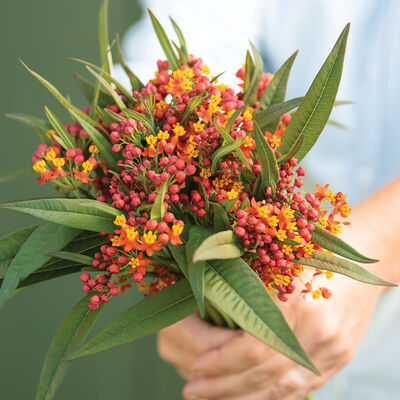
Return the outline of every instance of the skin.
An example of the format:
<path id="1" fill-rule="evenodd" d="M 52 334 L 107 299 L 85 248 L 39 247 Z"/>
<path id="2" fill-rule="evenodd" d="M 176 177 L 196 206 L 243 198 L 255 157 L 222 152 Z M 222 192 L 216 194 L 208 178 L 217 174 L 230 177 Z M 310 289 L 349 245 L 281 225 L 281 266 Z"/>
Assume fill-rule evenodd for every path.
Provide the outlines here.
<path id="1" fill-rule="evenodd" d="M 158 349 L 161 357 L 173 365 L 188 382 L 183 391 L 183 398 L 188 399 L 227 400 L 300 400 L 322 385 L 347 364 L 355 354 L 364 336 L 377 301 L 389 288 L 364 284 L 336 274 L 329 282 L 324 277 L 321 283 L 332 290 L 333 296 L 328 300 L 301 299 L 299 291 L 292 295 L 287 303 L 278 302 L 291 327 L 321 373 L 321 377 L 296 364 L 245 332 L 215 327 L 201 320 L 198 315 L 193 315 L 161 331 L 158 338 Z M 351 213 L 351 225 L 343 227 L 342 238 L 361 252 L 381 261 L 375 264 L 363 265 L 372 272 L 388 282 L 400 282 L 400 258 L 400 213 L 393 209 L 400 196 L 400 177 L 356 206 Z"/>

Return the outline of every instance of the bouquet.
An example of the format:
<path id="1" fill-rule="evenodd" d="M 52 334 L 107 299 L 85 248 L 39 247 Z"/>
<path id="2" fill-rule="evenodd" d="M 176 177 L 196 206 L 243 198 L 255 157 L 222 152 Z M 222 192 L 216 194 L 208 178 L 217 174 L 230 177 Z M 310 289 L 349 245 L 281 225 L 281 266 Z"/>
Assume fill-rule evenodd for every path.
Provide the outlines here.
<path id="1" fill-rule="evenodd" d="M 144 85 L 123 60 L 118 37 L 109 45 L 105 0 L 99 13 L 101 67 L 78 59 L 95 79 L 95 84 L 75 73 L 76 80 L 89 102 L 89 107 L 78 109 L 48 81 L 24 65 L 68 110 L 73 122 L 65 125 L 49 108 L 45 107 L 47 121 L 22 114 L 9 116 L 34 128 L 42 140 L 32 157 L 39 184 L 53 184 L 60 196 L 2 204 L 2 208 L 36 216 L 46 222 L 14 232 L 0 239 L 0 305 L 21 288 L 57 277 L 79 272 L 84 296 L 62 322 L 51 345 L 43 367 L 36 400 L 53 399 L 70 360 L 113 348 L 158 331 L 198 311 L 203 318 L 216 325 L 242 329 L 306 368 L 318 372 L 285 320 L 277 304 L 286 301 L 300 285 L 302 296 L 311 296 L 315 299 L 331 297 L 330 289 L 316 285 L 314 277 L 324 275 L 329 280 L 335 272 L 369 284 L 390 285 L 356 264 L 377 262 L 362 255 L 336 236 L 351 210 L 343 193 L 318 185 L 315 193 L 301 191 L 305 169 L 298 165 L 317 140 L 328 120 L 335 101 L 341 76 L 349 25 L 344 29 L 304 97 L 285 100 L 286 84 L 297 52 L 292 55 L 274 75 L 263 72 L 263 60 L 253 44 L 236 76 L 239 84 L 236 90 L 219 81 L 221 74 L 214 77 L 202 60 L 189 53 L 183 34 L 175 21 L 171 19 L 180 44 L 169 40 L 155 16 L 149 11 L 152 24 L 167 59 L 158 61 L 154 78 Z M 123 313 L 92 339 L 84 342 L 88 332 L 106 304 L 132 286 L 143 292 L 144 299 Z M 112 76 L 113 52 L 129 78 L 132 88 L 126 89 Z"/>

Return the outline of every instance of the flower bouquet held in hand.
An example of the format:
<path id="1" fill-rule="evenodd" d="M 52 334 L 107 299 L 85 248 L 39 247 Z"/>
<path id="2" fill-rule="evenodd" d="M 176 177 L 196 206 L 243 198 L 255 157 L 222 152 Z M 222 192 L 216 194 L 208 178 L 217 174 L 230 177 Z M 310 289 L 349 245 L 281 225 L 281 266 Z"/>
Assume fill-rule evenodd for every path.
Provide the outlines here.
<path id="1" fill-rule="evenodd" d="M 336 236 L 350 211 L 344 194 L 319 185 L 315 193 L 301 192 L 305 169 L 298 165 L 318 139 L 334 106 L 341 75 L 349 26 L 346 26 L 304 97 L 285 100 L 286 84 L 296 53 L 292 55 L 274 75 L 263 72 L 263 60 L 253 44 L 245 56 L 245 65 L 237 71 L 238 87 L 234 89 L 220 82 L 219 75 L 213 76 L 203 61 L 190 53 L 178 25 L 171 19 L 179 44 L 169 40 L 155 16 L 149 11 L 152 24 L 167 59 L 158 61 L 154 79 L 143 84 L 123 60 L 118 37 L 110 46 L 107 36 L 107 0 L 100 9 L 100 31 L 101 67 L 77 59 L 95 79 L 94 84 L 75 73 L 77 83 L 88 99 L 89 107 L 78 109 L 48 81 L 24 65 L 68 110 L 73 122 L 65 124 L 46 106 L 47 121 L 22 114 L 9 116 L 34 128 L 42 141 L 33 155 L 33 168 L 40 184 L 51 183 L 59 193 L 58 197 L 1 204 L 1 208 L 36 216 L 46 222 L 8 234 L 0 240 L 0 306 L 19 289 L 49 279 L 79 272 L 84 296 L 62 322 L 50 347 L 40 378 L 37 400 L 52 399 L 65 373 L 70 360 L 110 349 L 158 331 L 196 312 L 211 323 L 244 330 L 306 368 L 319 373 L 286 322 L 277 304 L 288 300 L 299 285 L 302 289 L 297 301 L 308 295 L 316 299 L 331 297 L 330 289 L 316 285 L 315 276 L 324 274 L 328 280 L 336 272 L 369 284 L 390 285 L 357 264 L 377 261 L 364 256 Z M 107 303 L 133 286 L 143 293 L 144 299 L 123 313 L 92 339 L 84 342 L 89 330 Z M 125 88 L 112 75 L 113 53 L 129 78 L 132 88 Z"/>

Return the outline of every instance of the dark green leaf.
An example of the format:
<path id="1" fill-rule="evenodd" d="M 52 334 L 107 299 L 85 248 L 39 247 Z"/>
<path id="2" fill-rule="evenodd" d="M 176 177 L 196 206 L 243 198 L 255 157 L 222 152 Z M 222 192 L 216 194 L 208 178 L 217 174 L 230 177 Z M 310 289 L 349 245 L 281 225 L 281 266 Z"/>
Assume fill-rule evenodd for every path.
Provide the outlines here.
<path id="1" fill-rule="evenodd" d="M 244 141 L 244 139 L 238 139 L 240 140 L 235 140 L 233 143 L 227 144 L 223 146 L 218 148 L 213 154 L 212 158 L 211 173 L 214 173 L 217 168 L 219 161 L 225 156 L 233 152 L 241 147 Z"/>
<path id="2" fill-rule="evenodd" d="M 70 149 L 74 149 L 76 146 L 72 140 L 71 136 L 67 131 L 64 126 L 55 114 L 51 112 L 51 110 L 46 106 L 45 105 L 44 109 L 48 119 L 51 124 L 58 135 L 54 135 L 54 139 L 62 145 L 66 150 Z"/>
<path id="3" fill-rule="evenodd" d="M 0 261 L 11 259 L 17 254 L 19 249 L 37 227 L 37 225 L 31 226 L 24 228 L 18 230 L 8 234 L 0 238 Z"/>
<path id="4" fill-rule="evenodd" d="M 77 229 L 70 228 L 52 224 L 42 224 L 35 229 L 22 245 L 13 259 L 6 272 L 0 291 L 0 307 L 4 304 L 9 297 L 18 286 L 19 282 L 27 277 L 34 271 L 40 268 L 46 262 L 51 258 L 45 255 L 46 251 L 59 250 L 62 248 L 81 232 Z"/>
<path id="5" fill-rule="evenodd" d="M 95 337 L 69 356 L 68 359 L 73 359 L 93 354 L 110 349 L 117 346 L 125 344 L 158 331 L 188 316 L 196 311 L 196 303 L 189 283 L 187 279 L 183 279 L 178 282 L 146 298 L 123 313 Z"/>
<path id="6" fill-rule="evenodd" d="M 347 38 L 349 30 L 349 23 L 344 29 L 328 57 L 315 78 L 298 110 L 296 111 L 283 135 L 282 140 L 283 145 L 279 149 L 280 152 L 285 153 L 289 150 L 300 136 L 304 136 L 303 142 L 295 157 L 301 160 L 314 145 L 326 124 L 334 104 L 337 92 L 341 78 Z"/>
<path id="7" fill-rule="evenodd" d="M 214 221 L 213 228 L 215 232 L 218 232 L 226 230 L 231 229 L 231 227 L 228 216 L 225 210 L 220 204 L 216 203 L 212 203 L 214 215 Z"/>
<path id="8" fill-rule="evenodd" d="M 238 108 L 230 117 L 227 122 L 224 128 L 224 130 L 229 137 L 232 141 L 234 140 L 230 135 L 232 128 L 236 120 L 245 108 L 243 105 L 242 107 Z"/>
<path id="9" fill-rule="evenodd" d="M 180 65 L 175 53 L 164 30 L 159 22 L 152 12 L 148 8 L 148 13 L 149 13 L 154 30 L 158 38 L 160 44 L 170 64 L 172 69 L 175 70 L 179 69 Z"/>
<path id="10" fill-rule="evenodd" d="M 264 91 L 259 101 L 260 105 L 260 110 L 268 107 L 271 105 L 283 102 L 285 98 L 286 92 L 286 88 L 290 72 L 294 61 L 297 55 L 298 51 L 296 51 L 285 62 L 277 72 L 267 87 Z"/>
<path id="11" fill-rule="evenodd" d="M 182 58 L 183 64 L 187 64 L 187 63 L 189 59 L 189 54 L 187 48 L 186 42 L 183 34 L 180 28 L 176 22 L 171 18 L 173 17 L 169 17 L 179 40 L 180 46 L 181 49 L 184 56 L 183 60 Z"/>
<path id="12" fill-rule="evenodd" d="M 261 56 L 251 41 L 250 43 L 252 49 L 254 57 L 255 62 L 254 71 L 251 77 L 249 85 L 243 97 L 243 102 L 250 105 L 254 104 L 257 100 L 257 92 L 259 84 L 263 71 L 263 61 Z"/>
<path id="13" fill-rule="evenodd" d="M 189 238 L 185 246 L 186 259 L 187 265 L 187 277 L 191 285 L 195 298 L 197 302 L 200 315 L 204 317 L 205 308 L 204 293 L 204 279 L 205 261 L 195 262 L 193 260 L 193 256 L 197 249 L 204 239 L 210 235 L 211 231 L 209 229 L 198 226 L 191 226 L 189 232 Z"/>
<path id="14" fill-rule="evenodd" d="M 101 157 L 106 161 L 108 167 L 114 170 L 118 169 L 117 159 L 116 154 L 112 152 L 111 148 L 111 144 L 99 131 L 84 120 L 77 114 L 73 111 L 71 111 L 74 116 L 81 125 L 98 149 Z"/>
<path id="15" fill-rule="evenodd" d="M 98 21 L 99 23 L 99 45 L 101 60 L 104 60 L 104 68 L 106 72 L 111 73 L 113 64 L 112 59 L 108 36 L 108 0 L 103 0 L 101 6 L 99 10 L 99 17 Z"/>
<path id="16" fill-rule="evenodd" d="M 338 237 L 315 223 L 311 222 L 314 226 L 314 230 L 312 233 L 312 241 L 323 248 L 339 255 L 357 262 L 364 263 L 374 263 L 379 260 L 369 258 L 364 256 L 357 251 Z"/>
<path id="17" fill-rule="evenodd" d="M 80 264 L 87 265 L 92 265 L 93 257 L 87 256 L 82 254 L 64 251 L 50 251 L 46 253 L 46 254 L 52 257 L 75 262 Z"/>
<path id="18" fill-rule="evenodd" d="M 287 162 L 290 158 L 294 157 L 300 148 L 303 142 L 303 137 L 305 136 L 301 135 L 303 136 L 299 136 L 299 138 L 288 151 L 287 153 L 282 155 L 277 161 L 278 165 L 281 165 Z"/>
<path id="19" fill-rule="evenodd" d="M 259 176 L 261 180 L 260 182 L 261 184 L 260 189 L 263 193 L 266 187 L 271 186 L 274 191 L 279 178 L 279 170 L 276 159 L 274 153 L 257 123 L 255 121 L 254 126 L 254 138 L 256 142 L 256 150 L 258 157 L 260 160 L 261 172 Z"/>
<path id="20" fill-rule="evenodd" d="M 113 233 L 115 227 L 113 223 L 115 216 L 121 214 L 116 209 L 103 203 L 97 202 L 96 200 L 82 199 L 71 199 L 56 198 L 50 199 L 29 200 L 11 203 L 6 203 L 0 204 L 0 208 L 16 211 L 35 216 L 41 219 L 58 224 L 80 229 L 91 230 L 97 232 Z M 95 203 L 100 203 L 101 205 Z"/>
<path id="21" fill-rule="evenodd" d="M 196 107 L 201 103 L 202 99 L 203 98 L 199 96 L 195 96 L 191 98 L 190 98 L 189 102 L 188 102 L 182 115 L 181 120 L 182 125 L 185 125 L 188 119 Z"/>
<path id="22" fill-rule="evenodd" d="M 151 131 L 153 130 L 153 126 L 154 120 L 148 116 L 146 116 L 133 110 L 127 108 L 123 108 L 125 109 L 121 109 L 127 118 L 132 118 L 143 123 L 145 127 Z"/>
<path id="23" fill-rule="evenodd" d="M 244 93 L 246 93 L 249 87 L 251 78 L 253 76 L 254 70 L 255 69 L 254 62 L 249 51 L 247 49 L 246 55 L 245 68 L 244 87 Z"/>
<path id="24" fill-rule="evenodd" d="M 284 317 L 260 279 L 240 257 L 227 261 L 211 261 L 206 264 L 205 277 L 205 292 L 206 298 L 233 319 L 241 328 L 279 352 L 316 373 L 318 372 L 301 346 L 286 322 Z"/>
<path id="25" fill-rule="evenodd" d="M 76 350 L 83 342 L 100 313 L 102 308 L 93 311 L 88 309 L 88 305 L 90 301 L 90 295 L 87 295 L 70 311 L 59 327 L 52 341 L 42 368 L 39 385 L 35 400 L 50 400 L 54 399 L 56 392 L 62 381 L 66 373 L 70 363 L 66 358 L 70 354 Z"/>
<path id="26" fill-rule="evenodd" d="M 267 128 L 268 124 L 273 123 L 276 119 L 281 117 L 284 114 L 296 108 L 300 105 L 304 98 L 303 97 L 299 97 L 284 102 L 272 105 L 265 110 L 255 110 L 253 114 L 254 119 L 259 125 L 261 129 L 269 130 Z"/>
<path id="27" fill-rule="evenodd" d="M 313 252 L 312 258 L 303 258 L 299 260 L 295 260 L 293 261 L 299 264 L 309 266 L 342 274 L 350 277 L 356 280 L 374 285 L 391 286 L 393 287 L 398 285 L 387 282 L 374 275 L 365 269 L 354 263 L 345 259 L 329 254 L 319 251 Z"/>

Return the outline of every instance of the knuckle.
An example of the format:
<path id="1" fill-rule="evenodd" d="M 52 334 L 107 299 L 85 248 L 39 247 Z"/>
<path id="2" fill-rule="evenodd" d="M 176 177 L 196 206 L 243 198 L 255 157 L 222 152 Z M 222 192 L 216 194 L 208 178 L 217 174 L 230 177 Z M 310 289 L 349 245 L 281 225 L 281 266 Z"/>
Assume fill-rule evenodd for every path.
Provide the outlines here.
<path id="1" fill-rule="evenodd" d="M 248 361 L 251 363 L 249 364 L 258 365 L 265 361 L 265 357 L 264 346 L 260 344 L 256 343 L 252 343 L 248 348 L 247 355 Z"/>

